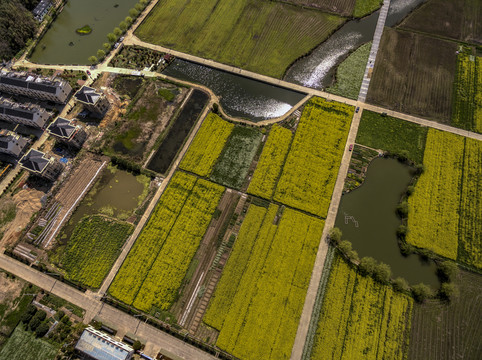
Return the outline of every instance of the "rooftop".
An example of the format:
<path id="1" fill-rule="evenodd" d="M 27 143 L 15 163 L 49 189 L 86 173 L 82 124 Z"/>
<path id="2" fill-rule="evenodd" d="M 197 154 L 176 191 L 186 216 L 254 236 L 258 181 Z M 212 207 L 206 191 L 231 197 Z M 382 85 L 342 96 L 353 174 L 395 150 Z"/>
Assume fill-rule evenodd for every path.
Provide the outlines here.
<path id="1" fill-rule="evenodd" d="M 50 0 L 41 0 L 32 12 L 34 16 L 36 16 L 40 15 L 46 10 L 52 6 L 52 4 Z"/>
<path id="2" fill-rule="evenodd" d="M 75 95 L 75 97 L 78 101 L 89 104 L 95 104 L 99 99 L 102 95 L 102 94 L 96 92 L 96 90 L 92 88 L 85 86 L 83 86 Z"/>
<path id="3" fill-rule="evenodd" d="M 49 133 L 50 133 L 59 137 L 68 139 L 69 138 L 70 138 L 73 133 L 76 129 L 76 126 L 72 125 L 71 121 L 64 118 L 59 117 L 53 122 L 52 122 L 48 128 Z"/>
<path id="4" fill-rule="evenodd" d="M 45 154 L 44 153 L 34 149 L 31 149 L 28 153 L 21 158 L 20 163 L 21 166 L 33 172 L 42 173 L 45 168 L 49 163 L 49 159 L 45 158 Z"/>
<path id="5" fill-rule="evenodd" d="M 55 94 L 58 87 L 63 85 L 64 81 L 52 80 L 42 77 L 28 73 L 22 72 L 0 72 L 0 84 L 9 85 L 19 87 Z"/>
<path id="6" fill-rule="evenodd" d="M 105 334 L 90 327 L 89 326 L 82 334 L 76 346 L 76 349 L 84 353 L 97 360 L 123 360 L 128 359 L 133 350 L 132 348 L 111 338 Z"/>

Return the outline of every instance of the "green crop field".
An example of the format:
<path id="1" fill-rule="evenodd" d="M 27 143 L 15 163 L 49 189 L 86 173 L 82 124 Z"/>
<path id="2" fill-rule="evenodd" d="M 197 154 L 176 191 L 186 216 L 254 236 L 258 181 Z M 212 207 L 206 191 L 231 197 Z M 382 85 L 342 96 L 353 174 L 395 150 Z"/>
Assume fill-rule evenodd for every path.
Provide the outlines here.
<path id="1" fill-rule="evenodd" d="M 363 112 L 356 140 L 356 143 L 376 149 L 380 149 L 395 154 L 402 154 L 406 152 L 410 160 L 420 164 L 422 163 L 427 133 L 427 128 L 419 125 L 388 116 L 383 116 L 380 114 L 365 110 Z"/>
<path id="2" fill-rule="evenodd" d="M 313 349 L 311 356 L 312 360 L 325 359 L 405 359 L 409 339 L 410 323 L 413 301 L 410 297 L 393 291 L 392 287 L 375 282 L 371 277 L 362 276 L 338 255 L 334 261 L 324 296 Z"/>
<path id="3" fill-rule="evenodd" d="M 447 133 L 429 129 L 423 162 L 426 169 L 417 182 L 413 195 L 408 198 L 409 209 L 407 241 L 416 246 L 429 249 L 440 255 L 480 268 L 482 267 L 482 247 L 480 234 L 482 219 L 482 202 L 479 195 L 482 182 L 480 175 L 482 154 L 482 142 Z"/>
<path id="4" fill-rule="evenodd" d="M 304 8 L 278 2 L 263 0 L 167 0 L 158 2 L 154 8 L 135 33 L 141 40 L 217 61 L 274 77 L 281 78 L 286 70 L 295 60 L 309 52 L 327 38 L 345 19 L 338 16 L 324 13 L 318 10 Z"/>
<path id="5" fill-rule="evenodd" d="M 262 135 L 257 129 L 250 128 L 242 126 L 236 126 L 233 131 L 222 152 L 211 174 L 211 180 L 233 188 L 241 188 L 248 172 L 250 165 L 261 141 Z"/>
<path id="6" fill-rule="evenodd" d="M 303 210 L 322 217 L 326 217 L 344 149 L 354 111 L 353 107 L 335 102 L 329 102 L 320 98 L 315 98 L 306 104 L 274 195 L 274 200 L 295 208 Z"/>
<path id="7" fill-rule="evenodd" d="M 454 84 L 454 101 L 451 125 L 473 131 L 482 132 L 482 57 L 470 55 L 464 51 L 457 56 L 457 65 L 456 76 Z"/>
<path id="8" fill-rule="evenodd" d="M 339 14 L 343 16 L 352 16 L 356 0 L 287 0 L 286 2 L 292 3 L 303 6 L 318 9 L 329 12 L 333 12 Z"/>
<path id="9" fill-rule="evenodd" d="M 271 204 L 268 209 L 251 205 L 239 233 L 232 252 L 203 321 L 221 331 L 215 345 L 239 358 L 246 359 L 289 359 L 294 342 L 313 265 L 324 225 L 323 221 L 290 209 L 285 209 L 277 226 L 275 220 L 279 207 Z"/>
<path id="10" fill-rule="evenodd" d="M 342 96 L 356 100 L 359 94 L 371 47 L 372 43 L 370 42 L 361 46 L 351 54 L 338 66 L 336 74 L 336 83 L 328 88 L 327 87 L 327 92 Z"/>
<path id="11" fill-rule="evenodd" d="M 109 290 L 112 296 L 143 311 L 149 312 L 153 305 L 163 310 L 167 310 L 175 299 L 177 291 L 181 285 L 192 259 L 207 228 L 217 205 L 225 188 L 185 173 L 178 172 L 172 179 L 125 261 L 120 269 Z"/>
<path id="12" fill-rule="evenodd" d="M 438 300 L 429 300 L 422 304 L 414 304 L 408 359 L 413 360 L 479 359 L 482 349 L 481 341 L 482 337 L 482 298 L 480 290 L 482 286 L 482 275 L 461 270 L 454 282 L 459 289 L 460 295 L 453 297 L 449 303 L 442 303 Z"/>
<path id="13" fill-rule="evenodd" d="M 381 7 L 383 1 L 379 0 L 356 0 L 356 1 L 353 14 L 354 17 L 362 17 L 371 13 L 377 9 Z"/>
<path id="14" fill-rule="evenodd" d="M 99 288 L 119 254 L 122 247 L 125 241 L 134 228 L 133 225 L 101 216 L 95 215 L 93 216 L 85 217 L 77 224 L 69 241 L 66 249 L 60 257 L 60 267 L 65 270 L 67 278 L 93 288 Z"/>
<path id="15" fill-rule="evenodd" d="M 184 157 L 180 165 L 181 169 L 192 172 L 201 176 L 209 176 L 220 154 L 234 127 L 234 125 L 221 119 L 220 117 L 211 112 L 206 118 Z"/>
<path id="16" fill-rule="evenodd" d="M 248 193 L 268 199 L 272 198 L 278 180 L 292 141 L 292 135 L 291 131 L 276 124 L 272 127 L 252 179 L 248 188 Z"/>
<path id="17" fill-rule="evenodd" d="M 23 330 L 20 324 L 15 330 L 7 342 L 2 348 L 0 352 L 0 360 L 50 360 L 54 359 L 59 349 L 44 340 L 36 338 L 33 333 Z"/>

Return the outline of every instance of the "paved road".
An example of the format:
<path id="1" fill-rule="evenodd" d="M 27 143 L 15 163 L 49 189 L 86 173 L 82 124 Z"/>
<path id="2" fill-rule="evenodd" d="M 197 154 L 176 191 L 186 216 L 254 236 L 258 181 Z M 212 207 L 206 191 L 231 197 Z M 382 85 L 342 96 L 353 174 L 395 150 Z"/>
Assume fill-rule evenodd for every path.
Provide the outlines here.
<path id="1" fill-rule="evenodd" d="M 382 35 L 390 4 L 390 0 L 384 0 L 384 2 L 379 15 L 372 44 L 362 83 L 359 94 L 358 101 L 365 102 L 370 82 L 371 76 L 375 62 L 379 47 L 380 42 Z"/>
<path id="2" fill-rule="evenodd" d="M 29 282 L 86 310 L 85 322 L 88 322 L 95 317 L 112 325 L 120 332 L 128 332 L 136 334 L 141 340 L 149 344 L 149 348 L 156 349 L 155 351 L 163 349 L 183 359 L 189 360 L 193 359 L 206 360 L 211 360 L 216 358 L 186 343 L 136 319 L 112 307 L 101 302 L 95 294 L 85 294 L 67 285 L 31 268 L 24 264 L 2 254 L 0 254 L 0 268 L 1 268 Z"/>

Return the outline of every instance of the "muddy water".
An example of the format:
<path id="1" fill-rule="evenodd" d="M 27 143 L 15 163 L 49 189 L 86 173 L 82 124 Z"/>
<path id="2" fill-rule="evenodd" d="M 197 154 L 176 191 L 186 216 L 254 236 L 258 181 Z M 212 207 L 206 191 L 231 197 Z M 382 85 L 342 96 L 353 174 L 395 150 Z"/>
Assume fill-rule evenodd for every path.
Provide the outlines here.
<path id="1" fill-rule="evenodd" d="M 285 80 L 309 87 L 321 89 L 327 87 L 333 83 L 337 66 L 352 52 L 363 44 L 373 40 L 375 30 L 379 14 L 379 10 L 372 14 L 359 20 L 353 20 L 348 22 L 318 47 L 308 56 L 294 63 L 287 72 L 285 76 Z M 408 13 L 425 0 L 391 0 L 390 7 L 385 26 L 393 26 L 400 22 Z"/>
<path id="2" fill-rule="evenodd" d="M 102 48 L 102 44 L 107 42 L 107 34 L 111 32 L 123 19 L 129 15 L 129 10 L 138 2 L 135 0 L 69 0 L 62 11 L 36 47 L 31 57 L 31 61 L 36 63 L 51 64 L 88 64 L 88 57 L 96 54 L 97 50 Z M 85 25 L 89 25 L 93 30 L 89 35 L 78 35 L 75 30 Z"/>
<path id="3" fill-rule="evenodd" d="M 355 250 L 359 253 L 360 257 L 370 256 L 379 261 L 389 264 L 392 270 L 393 277 L 403 277 L 412 285 L 422 282 L 430 285 L 435 288 L 438 284 L 436 273 L 436 268 L 433 262 L 423 262 L 418 255 L 411 255 L 407 257 L 401 255 L 396 236 L 396 231 L 401 222 L 395 212 L 401 195 L 405 190 L 411 179 L 410 168 L 393 159 L 377 158 L 370 164 L 364 184 L 358 189 L 343 196 L 340 205 L 336 220 L 336 226 L 342 230 L 344 239 L 351 241 Z"/>
<path id="4" fill-rule="evenodd" d="M 62 239 L 69 239 L 76 225 L 85 215 L 104 214 L 113 217 L 124 219 L 130 216 L 137 207 L 144 190 L 144 185 L 139 181 L 137 177 L 128 172 L 114 169 L 104 169 L 101 176 L 80 204 L 71 217 L 68 223 L 62 230 Z"/>
<path id="5" fill-rule="evenodd" d="M 220 97 L 220 103 L 227 114 L 231 116 L 244 118 L 255 122 L 281 116 L 287 112 L 304 97 L 304 94 L 292 91 L 240 76 L 190 62 L 177 59 L 163 71 L 163 74 L 209 87 L 216 95 Z"/>

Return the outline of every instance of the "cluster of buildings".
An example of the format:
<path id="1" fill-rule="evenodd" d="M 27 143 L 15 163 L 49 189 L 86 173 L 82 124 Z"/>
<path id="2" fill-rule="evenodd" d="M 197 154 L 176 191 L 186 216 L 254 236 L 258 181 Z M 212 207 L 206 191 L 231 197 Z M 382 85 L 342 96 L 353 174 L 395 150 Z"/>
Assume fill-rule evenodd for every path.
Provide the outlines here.
<path id="1" fill-rule="evenodd" d="M 52 136 L 61 142 L 72 148 L 80 148 L 88 136 L 83 128 L 70 120 L 59 117 L 49 124 L 52 114 L 42 107 L 31 103 L 18 103 L 5 96 L 0 96 L 0 120 L 19 125 L 23 125 L 47 131 Z M 26 73 L 12 72 L 0 72 L 0 94 L 15 95 L 37 100 L 47 101 L 57 104 L 66 104 L 72 92 L 72 88 L 66 80 L 51 79 Z M 54 157 L 33 149 L 25 153 L 31 141 L 11 131 L 0 130 L 0 152 L 17 159 L 24 154 L 19 161 L 21 167 L 34 174 L 53 180 L 59 175 L 63 168 L 62 164 Z M 94 117 L 102 118 L 109 108 L 109 103 L 106 97 L 92 88 L 84 86 L 74 94 L 74 98 Z"/>

